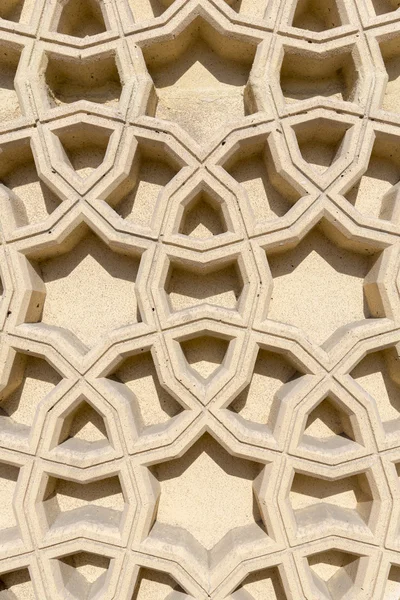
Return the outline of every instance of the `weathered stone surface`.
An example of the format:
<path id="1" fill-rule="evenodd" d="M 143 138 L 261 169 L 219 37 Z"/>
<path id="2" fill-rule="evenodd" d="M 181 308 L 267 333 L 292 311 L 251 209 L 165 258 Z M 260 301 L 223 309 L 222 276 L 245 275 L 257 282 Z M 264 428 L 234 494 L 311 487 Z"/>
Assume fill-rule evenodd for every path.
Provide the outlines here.
<path id="1" fill-rule="evenodd" d="M 0 599 L 10 600 L 397 600 L 400 596 L 400 7 L 396 0 L 0 0 Z"/>

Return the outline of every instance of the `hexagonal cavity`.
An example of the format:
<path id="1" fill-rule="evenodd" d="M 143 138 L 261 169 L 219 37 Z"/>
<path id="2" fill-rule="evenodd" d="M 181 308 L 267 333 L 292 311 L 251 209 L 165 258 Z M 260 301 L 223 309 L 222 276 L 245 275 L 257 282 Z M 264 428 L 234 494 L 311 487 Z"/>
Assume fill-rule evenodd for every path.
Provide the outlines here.
<path id="1" fill-rule="evenodd" d="M 311 51 L 303 46 L 297 46 L 284 45 L 282 49 L 282 60 L 280 70 L 280 87 L 285 102 L 290 104 L 298 101 L 314 99 L 320 97 L 341 102 L 351 102 L 359 104 L 362 99 L 361 91 L 362 79 L 362 68 L 360 52 L 356 44 L 346 45 L 324 50 Z"/>
<path id="2" fill-rule="evenodd" d="M 359 211 L 369 217 L 390 220 L 394 219 L 397 214 L 397 203 L 398 185 L 400 181 L 400 165 L 399 138 L 394 134 L 384 131 L 376 131 L 368 163 L 354 183 L 354 179 L 340 191 L 349 202 Z"/>
<path id="3" fill-rule="evenodd" d="M 300 379 L 304 374 L 303 368 L 296 364 L 288 357 L 260 347 L 257 354 L 250 383 L 239 393 L 227 407 L 230 413 L 238 419 L 239 423 L 243 423 L 252 430 L 272 436 L 277 426 L 282 400 L 293 389 L 294 383 Z"/>
<path id="4" fill-rule="evenodd" d="M 9 41 L 3 40 L 0 44 L 0 69 L 1 73 L 0 78 L 0 122 L 3 124 L 21 118 L 24 113 L 24 109 L 20 99 L 20 91 L 17 86 L 16 79 L 17 72 L 21 57 L 22 48 L 19 44 Z"/>
<path id="5" fill-rule="evenodd" d="M 147 115 L 176 123 L 197 141 L 203 144 L 216 137 L 216 132 L 222 132 L 235 124 L 242 122 L 245 116 L 254 112 L 250 90 L 249 77 L 258 42 L 245 40 L 236 35 L 223 35 L 202 18 L 196 17 L 180 34 L 167 41 L 140 42 L 147 67 L 154 84 L 155 101 L 148 104 Z"/>
<path id="6" fill-rule="evenodd" d="M 262 481 L 268 469 L 268 465 L 233 456 L 209 434 L 205 433 L 185 451 L 182 457 L 153 465 L 149 469 L 152 481 L 159 486 L 159 494 L 154 524 L 149 536 L 149 540 L 165 539 L 166 535 L 185 547 L 186 551 L 207 564 L 207 569 L 221 560 L 230 552 L 248 545 L 263 547 L 272 542 L 267 533 L 266 517 L 260 494 L 263 487 Z M 185 501 L 182 505 L 182 489 L 185 489 Z"/>
<path id="7" fill-rule="evenodd" d="M 247 278 L 243 263 L 240 257 L 225 257 L 224 262 L 220 260 L 202 264 L 192 260 L 183 261 L 176 257 L 169 257 L 168 264 L 163 285 L 167 299 L 168 306 L 171 313 L 178 312 L 204 304 L 216 306 L 232 311 L 242 312 L 244 297 L 248 287 L 244 282 Z"/>
<path id="8" fill-rule="evenodd" d="M 83 100 L 109 107 L 118 107 L 123 89 L 123 79 L 119 57 L 115 50 L 112 49 L 87 56 L 46 51 L 42 57 L 40 74 L 41 86 L 41 95 L 47 109 L 66 105 Z"/>
<path id="9" fill-rule="evenodd" d="M 0 574 L 0 598 L 4 598 L 4 600 L 36 600 L 37 597 L 34 589 L 29 570 L 28 568 L 24 568 L 5 572 Z"/>
<path id="10" fill-rule="evenodd" d="M 285 215 L 292 207 L 305 193 L 304 188 L 298 183 L 287 175 L 281 165 L 281 157 L 278 150 L 276 141 L 271 133 L 239 141 L 237 150 L 230 153 L 227 159 L 221 160 L 221 165 L 241 187 L 249 204 L 251 220 L 257 225 L 274 220 Z"/>
<path id="11" fill-rule="evenodd" d="M 384 81 L 385 87 L 380 99 L 380 106 L 383 110 L 399 114 L 400 112 L 399 106 L 400 90 L 400 35 L 391 36 L 384 36 L 379 42 L 379 48 L 382 58 L 383 66 L 386 71 L 386 76 Z"/>
<path id="12" fill-rule="evenodd" d="M 157 433 L 159 435 L 174 423 L 186 407 L 178 398 L 174 397 L 162 380 L 158 372 L 152 353 L 148 350 L 139 352 L 126 357 L 107 375 L 109 387 L 115 396 L 120 395 L 128 401 L 130 409 L 132 410 L 138 435 L 149 435 Z"/>
<path id="13" fill-rule="evenodd" d="M 0 439 L 3 444 L 11 445 L 22 448 L 28 445 L 31 435 L 34 431 L 33 427 L 36 422 L 38 407 L 55 392 L 56 388 L 62 379 L 62 375 L 46 360 L 29 353 L 16 352 L 12 351 L 12 365 L 10 369 L 7 382 L 1 386 L 0 399 Z"/>
<path id="14" fill-rule="evenodd" d="M 53 15 L 50 29 L 64 35 L 72 36 L 78 38 L 84 38 L 88 36 L 94 36 L 104 33 L 110 26 L 106 8 L 106 2 L 103 0 L 57 0 L 56 8 Z"/>
<path id="15" fill-rule="evenodd" d="M 319 538 L 324 534 L 347 533 L 352 536 L 364 536 L 371 540 L 376 526 L 379 501 L 375 502 L 376 485 L 372 478 L 372 488 L 370 481 L 372 473 L 368 471 L 333 479 L 321 476 L 309 474 L 295 468 L 291 478 L 290 490 L 288 494 L 288 503 L 294 518 L 297 538 Z"/>
<path id="16" fill-rule="evenodd" d="M 350 373 L 351 376 L 364 391 L 368 396 L 369 400 L 377 410 L 380 419 L 383 425 L 384 432 L 389 438 L 398 435 L 398 430 L 400 422 L 400 380 L 398 370 L 399 355 L 396 347 L 391 347 L 382 350 L 366 354 L 355 366 Z"/>
<path id="17" fill-rule="evenodd" d="M 288 598 L 284 586 L 279 567 L 277 566 L 256 571 L 247 576 L 241 583 L 231 596 L 232 600 L 287 600 Z"/>
<path id="18" fill-rule="evenodd" d="M 186 164 L 166 144 L 143 137 L 139 135 L 135 137 L 137 144 L 132 161 L 129 167 L 128 175 L 124 177 L 119 185 L 101 195 L 101 199 L 111 206 L 118 215 L 130 226 L 149 232 L 155 228 L 162 211 L 162 196 L 168 192 L 169 185 L 177 174 Z"/>
<path id="19" fill-rule="evenodd" d="M 307 556 L 307 560 L 311 576 L 312 585 L 314 594 L 312 598 L 324 600 L 350 600 L 350 598 L 358 598 L 358 594 L 362 591 L 362 574 L 366 567 L 367 558 L 362 556 L 341 550 L 331 549 Z"/>
<path id="20" fill-rule="evenodd" d="M 32 297 L 26 321 L 45 324 L 52 331 L 63 335 L 81 354 L 98 344 L 105 341 L 113 330 L 139 323 L 141 318 L 135 293 L 135 287 L 140 261 L 140 254 L 135 247 L 127 249 L 113 244 L 99 237 L 84 223 L 80 223 L 53 247 L 34 251 L 26 251 L 27 261 L 26 265 L 27 275 L 35 290 L 37 284 L 41 290 L 39 296 Z"/>
<path id="21" fill-rule="evenodd" d="M 344 0 L 327 0 L 325 3 L 320 0 L 293 0 L 288 19 L 288 24 L 295 28 L 306 30 L 319 33 L 331 30 L 346 24 L 349 22 Z"/>
<path id="22" fill-rule="evenodd" d="M 0 205 L 3 209 L 4 215 L 8 216 L 10 229 L 14 230 L 29 225 L 44 222 L 49 215 L 53 213 L 63 200 L 57 195 L 54 185 L 50 186 L 50 182 L 45 179 L 35 160 L 35 150 L 31 137 L 25 137 L 1 143 L 0 162 Z"/>
<path id="23" fill-rule="evenodd" d="M 381 252 L 369 242 L 361 243 L 349 237 L 324 218 L 297 243 L 290 240 L 286 248 L 282 242 L 267 251 L 268 262 L 273 281 L 273 287 L 267 318 L 300 328 L 307 337 L 318 345 L 329 346 L 329 341 L 335 332 L 339 334 L 349 327 L 365 320 L 384 317 L 386 308 L 382 306 L 375 278 Z"/>
<path id="24" fill-rule="evenodd" d="M 95 480 L 86 482 L 44 473 L 36 500 L 36 508 L 41 529 L 46 536 L 46 540 L 52 540 L 56 537 L 70 538 L 80 535 L 98 535 L 100 530 L 102 539 L 109 538 L 120 539 L 128 508 L 128 502 L 118 474 L 107 477 L 97 476 Z"/>
<path id="25" fill-rule="evenodd" d="M 146 568 L 140 568 L 132 597 L 128 600 L 165 600 L 175 598 L 176 600 L 188 598 L 188 596 L 171 596 L 172 592 L 183 594 L 186 592 L 169 574 L 162 571 Z"/>
<path id="26" fill-rule="evenodd" d="M 101 597 L 107 591 L 109 580 L 109 574 L 113 560 L 109 556 L 105 556 L 91 552 L 82 551 L 63 556 L 56 559 L 52 559 L 51 566 L 58 589 L 61 593 L 74 600 L 80 600 L 84 598 L 88 600 L 94 600 Z"/>

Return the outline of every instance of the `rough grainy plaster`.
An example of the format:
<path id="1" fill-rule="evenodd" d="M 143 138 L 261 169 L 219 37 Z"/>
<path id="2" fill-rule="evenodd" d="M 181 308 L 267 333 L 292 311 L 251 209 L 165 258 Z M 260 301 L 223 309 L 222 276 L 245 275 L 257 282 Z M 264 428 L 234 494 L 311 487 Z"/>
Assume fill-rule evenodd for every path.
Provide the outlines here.
<path id="1" fill-rule="evenodd" d="M 399 600 L 400 591 L 400 7 L 396 0 L 0 0 L 0 600 Z"/>

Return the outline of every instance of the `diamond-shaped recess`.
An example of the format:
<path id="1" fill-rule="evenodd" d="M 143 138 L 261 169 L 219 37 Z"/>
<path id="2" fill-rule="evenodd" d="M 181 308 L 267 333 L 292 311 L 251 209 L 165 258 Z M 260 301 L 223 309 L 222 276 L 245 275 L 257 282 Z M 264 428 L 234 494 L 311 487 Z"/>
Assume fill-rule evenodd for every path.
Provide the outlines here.
<path id="1" fill-rule="evenodd" d="M 177 123 L 197 141 L 205 143 L 214 136 L 216 131 L 223 130 L 237 122 L 241 122 L 251 109 L 246 88 L 258 41 L 251 41 L 238 35 L 230 36 L 224 35 L 203 18 L 193 15 L 182 33 L 167 40 L 152 39 L 151 44 L 143 44 L 143 52 L 147 67 L 153 80 L 157 99 L 155 108 L 149 106 L 148 115 Z"/>

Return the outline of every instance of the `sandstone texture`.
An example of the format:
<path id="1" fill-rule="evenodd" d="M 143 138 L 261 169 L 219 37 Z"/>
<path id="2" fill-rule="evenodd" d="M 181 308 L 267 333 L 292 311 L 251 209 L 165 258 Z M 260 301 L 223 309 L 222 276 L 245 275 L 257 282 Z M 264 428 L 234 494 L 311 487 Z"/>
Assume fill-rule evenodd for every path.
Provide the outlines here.
<path id="1" fill-rule="evenodd" d="M 0 0 L 0 600 L 400 600 L 400 4 L 397 0 Z"/>

